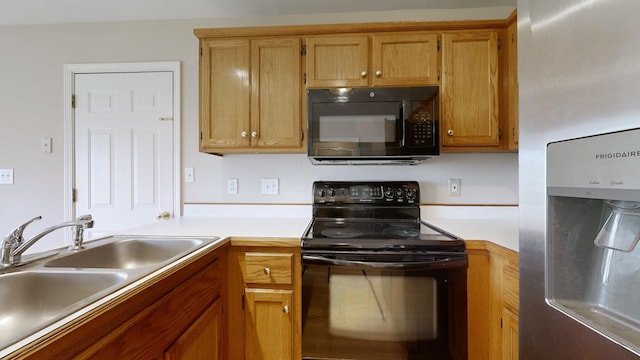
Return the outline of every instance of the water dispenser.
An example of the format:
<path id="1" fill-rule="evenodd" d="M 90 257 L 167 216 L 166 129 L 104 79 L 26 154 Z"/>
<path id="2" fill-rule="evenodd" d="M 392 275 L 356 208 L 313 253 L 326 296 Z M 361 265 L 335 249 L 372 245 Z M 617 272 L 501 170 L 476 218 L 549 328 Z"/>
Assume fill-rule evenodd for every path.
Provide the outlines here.
<path id="1" fill-rule="evenodd" d="M 640 128 L 550 143 L 547 148 L 547 218 L 545 283 L 546 287 L 546 300 L 551 306 L 636 353 L 640 354 L 640 247 L 638 243 L 640 236 Z"/>

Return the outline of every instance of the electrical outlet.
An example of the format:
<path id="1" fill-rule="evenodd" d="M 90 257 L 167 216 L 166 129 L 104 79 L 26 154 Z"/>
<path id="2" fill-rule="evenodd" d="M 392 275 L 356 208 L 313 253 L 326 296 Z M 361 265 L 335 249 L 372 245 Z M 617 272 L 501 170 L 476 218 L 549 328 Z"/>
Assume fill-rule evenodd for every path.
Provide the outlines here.
<path id="1" fill-rule="evenodd" d="M 14 169 L 0 169 L 0 184 L 14 184 Z"/>
<path id="2" fill-rule="evenodd" d="M 460 196 L 461 192 L 461 179 L 457 178 L 450 178 L 448 183 L 449 185 L 449 196 Z"/>
<path id="3" fill-rule="evenodd" d="M 194 182 L 194 168 L 185 168 L 184 171 L 184 179 L 185 183 L 190 183 Z"/>
<path id="4" fill-rule="evenodd" d="M 236 178 L 230 178 L 228 179 L 227 180 L 227 190 L 228 194 L 238 194 L 238 179 Z"/>
<path id="5" fill-rule="evenodd" d="M 261 181 L 261 194 L 266 195 L 278 195 L 279 191 L 279 186 L 278 182 L 279 182 L 277 178 L 263 178 Z"/>

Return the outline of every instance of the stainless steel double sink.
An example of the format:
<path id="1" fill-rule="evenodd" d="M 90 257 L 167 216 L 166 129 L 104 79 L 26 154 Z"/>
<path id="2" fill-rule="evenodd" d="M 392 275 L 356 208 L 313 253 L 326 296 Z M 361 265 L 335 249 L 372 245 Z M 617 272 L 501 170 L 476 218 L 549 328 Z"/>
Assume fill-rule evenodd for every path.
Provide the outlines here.
<path id="1" fill-rule="evenodd" d="M 24 265 L 0 270 L 0 351 L 17 342 L 72 314 L 179 259 L 219 239 L 218 237 L 154 237 L 132 236 L 113 236 L 85 243 L 85 248 L 81 250 L 57 249 L 50 257 L 30 262 Z"/>

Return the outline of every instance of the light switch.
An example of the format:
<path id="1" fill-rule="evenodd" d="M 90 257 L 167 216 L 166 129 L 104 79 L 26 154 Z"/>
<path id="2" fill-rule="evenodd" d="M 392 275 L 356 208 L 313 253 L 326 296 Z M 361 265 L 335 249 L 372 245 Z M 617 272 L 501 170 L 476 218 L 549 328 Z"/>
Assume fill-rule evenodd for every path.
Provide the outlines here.
<path id="1" fill-rule="evenodd" d="M 51 153 L 52 151 L 52 138 L 50 137 L 43 137 L 41 141 L 41 146 L 42 152 L 47 153 Z"/>
<path id="2" fill-rule="evenodd" d="M 194 182 L 194 168 L 185 168 L 184 171 L 184 179 L 185 183 L 190 183 Z"/>

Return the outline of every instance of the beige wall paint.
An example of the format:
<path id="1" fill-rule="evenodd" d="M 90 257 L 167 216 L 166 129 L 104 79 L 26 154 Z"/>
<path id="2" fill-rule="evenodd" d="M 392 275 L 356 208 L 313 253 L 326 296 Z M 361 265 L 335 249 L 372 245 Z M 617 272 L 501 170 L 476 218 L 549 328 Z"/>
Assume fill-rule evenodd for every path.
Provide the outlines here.
<path id="1" fill-rule="evenodd" d="M 64 221 L 63 196 L 64 163 L 63 142 L 63 64 L 162 61 L 180 61 L 182 74 L 182 167 L 195 167 L 195 182 L 183 185 L 183 202 L 308 202 L 311 181 L 318 179 L 364 178 L 389 179 L 418 179 L 429 193 L 422 197 L 423 202 L 517 204 L 517 154 L 448 154 L 416 167 L 368 167 L 356 168 L 311 166 L 303 155 L 256 155 L 217 157 L 198 152 L 198 42 L 193 33 L 193 28 L 383 21 L 423 21 L 506 18 L 514 8 L 498 8 L 336 14 L 229 19 L 214 19 L 0 27 L 0 168 L 15 168 L 15 185 L 0 185 L 0 237 L 22 222 L 36 215 L 43 215 L 43 220 L 33 224 L 24 235 L 28 236 L 47 226 Z M 260 177 L 281 177 L 281 195 L 267 197 L 259 194 Z M 461 177 L 463 181 L 461 198 L 450 198 L 445 194 L 448 177 Z M 41 244 L 34 246 L 34 251 L 65 245 L 61 232 L 52 234 Z M 238 178 L 240 192 L 237 196 L 226 195 L 226 181 L 228 177 Z M 49 154 L 40 152 L 41 137 L 53 137 L 53 152 Z"/>

